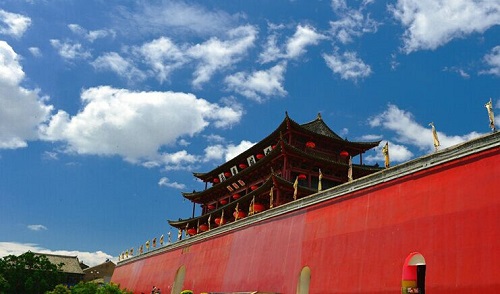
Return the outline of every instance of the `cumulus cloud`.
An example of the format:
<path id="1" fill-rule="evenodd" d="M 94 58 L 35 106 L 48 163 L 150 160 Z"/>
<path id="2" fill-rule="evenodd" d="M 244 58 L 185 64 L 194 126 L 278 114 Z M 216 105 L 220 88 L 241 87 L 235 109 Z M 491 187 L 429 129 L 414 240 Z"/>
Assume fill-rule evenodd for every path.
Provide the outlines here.
<path id="1" fill-rule="evenodd" d="M 380 24 L 374 20 L 370 18 L 369 14 L 363 14 L 365 7 L 370 2 L 363 2 L 360 8 L 356 9 L 349 8 L 344 0 L 332 0 L 332 8 L 339 18 L 338 20 L 330 21 L 330 33 L 339 41 L 344 44 L 351 42 L 354 37 L 358 37 L 366 33 L 375 33 L 377 30 Z"/>
<path id="2" fill-rule="evenodd" d="M 185 1 L 176 1 L 169 0 L 165 1 L 159 1 L 154 4 L 149 2 L 140 5 L 138 11 L 131 11 L 121 10 L 120 12 L 127 29 L 127 34 L 132 30 L 142 34 L 164 34 L 165 30 L 171 32 L 169 33 L 182 35 L 187 34 L 192 34 L 204 36 L 206 35 L 223 34 L 228 30 L 232 29 L 237 22 L 242 16 L 237 14 L 232 16 L 226 12 L 219 10 L 211 10 L 200 5 L 188 3 Z"/>
<path id="3" fill-rule="evenodd" d="M 194 162 L 196 158 L 183 151 L 172 153 L 163 153 L 159 150 L 164 146 L 172 146 L 179 139 L 185 136 L 193 136 L 199 133 L 212 123 L 216 127 L 227 127 L 239 121 L 242 114 L 241 110 L 211 103 L 192 94 L 176 92 L 136 92 L 124 89 L 117 89 L 107 86 L 85 89 L 81 95 L 83 109 L 73 117 L 61 110 L 51 118 L 50 122 L 41 128 L 41 133 L 45 140 L 66 142 L 66 151 L 81 154 L 91 154 L 109 156 L 118 155 L 131 162 L 152 164 L 156 162 L 160 162 L 174 168 L 181 164 Z"/>
<path id="4" fill-rule="evenodd" d="M 296 58 L 302 55 L 306 52 L 305 47 L 312 45 L 318 45 L 319 41 L 326 38 L 324 35 L 317 33 L 315 29 L 311 26 L 307 26 L 298 25 L 295 33 L 288 41 L 286 45 L 286 56 L 292 59 Z"/>
<path id="5" fill-rule="evenodd" d="M 27 228 L 33 231 L 40 231 L 47 230 L 47 227 L 43 225 L 39 224 L 32 224 L 34 225 L 30 225 L 26 226 L 29 227 Z"/>
<path id="6" fill-rule="evenodd" d="M 249 49 L 253 46 L 257 36 L 257 31 L 255 27 L 247 25 L 238 27 L 227 32 L 224 39 L 213 37 L 203 42 L 196 44 L 176 44 L 170 38 L 162 37 L 138 46 L 134 46 L 127 52 L 123 52 L 124 57 L 114 52 L 104 54 L 95 60 L 92 64 L 96 69 L 109 70 L 131 81 L 142 81 L 149 77 L 153 76 L 162 83 L 169 80 L 171 73 L 181 68 L 194 68 L 192 86 L 199 88 L 211 79 L 214 74 L 232 67 L 244 57 Z M 141 70 L 144 66 L 147 69 Z"/>
<path id="7" fill-rule="evenodd" d="M 414 155 L 408 148 L 408 147 L 403 145 L 388 141 L 389 147 L 390 163 L 405 162 L 412 158 Z M 364 157 L 364 160 L 369 163 L 382 162 L 385 160 L 384 156 L 382 152 L 382 149 L 386 142 L 381 142 L 378 146 L 373 149 L 374 153 L 375 154 L 371 153 Z"/>
<path id="8" fill-rule="evenodd" d="M 318 33 L 314 27 L 307 25 L 298 25 L 293 36 L 288 39 L 283 47 L 277 45 L 277 40 L 278 36 L 277 33 L 273 33 L 268 36 L 267 43 L 264 51 L 260 54 L 259 59 L 262 63 L 271 62 L 280 59 L 295 59 L 301 56 L 305 53 L 308 46 L 317 45 L 322 40 L 327 38 L 322 34 Z"/>
<path id="9" fill-rule="evenodd" d="M 218 161 L 223 160 L 226 162 L 234 158 L 243 152 L 247 150 L 256 144 L 249 141 L 243 140 L 238 145 L 233 144 L 229 144 L 225 145 L 221 144 L 212 145 L 205 148 L 205 161 Z"/>
<path id="10" fill-rule="evenodd" d="M 395 132 L 396 135 L 394 141 L 398 144 L 406 144 L 416 147 L 421 150 L 428 152 L 434 151 L 433 139 L 432 135 L 431 128 L 420 124 L 416 121 L 411 113 L 398 108 L 396 105 L 389 104 L 386 110 L 379 114 L 374 116 L 369 119 L 369 126 L 376 127 Z M 481 134 L 474 132 L 465 135 L 457 136 L 451 136 L 439 131 L 439 126 L 436 125 L 438 137 L 442 148 L 444 148 L 452 146 L 480 136 Z"/>
<path id="11" fill-rule="evenodd" d="M 31 24 L 31 18 L 27 17 L 20 14 L 13 13 L 0 9 L 0 34 L 9 35 L 18 38 L 22 36 Z"/>
<path id="12" fill-rule="evenodd" d="M 167 177 L 163 177 L 159 179 L 158 185 L 161 187 L 168 187 L 176 189 L 182 190 L 186 188 L 186 185 L 184 184 L 179 183 L 175 182 L 170 182 L 170 181 Z"/>
<path id="13" fill-rule="evenodd" d="M 40 97 L 37 90 L 29 90 L 20 86 L 25 76 L 24 72 L 19 62 L 18 56 L 8 43 L 0 40 L 0 106 L 0 140 L 0 149 L 13 149 L 27 147 L 27 141 L 37 139 L 37 126 L 48 119 L 52 110 L 52 106 L 45 104 L 47 97 Z"/>
<path id="14" fill-rule="evenodd" d="M 323 57 L 328 67 L 336 74 L 340 75 L 342 79 L 356 81 L 363 78 L 368 77 L 372 72 L 371 67 L 363 62 L 360 58 L 358 58 L 356 52 L 346 52 L 341 55 L 337 51 L 332 54 L 323 54 Z"/>
<path id="15" fill-rule="evenodd" d="M 0 258 L 10 255 L 14 255 L 18 256 L 29 251 L 36 253 L 53 254 L 58 255 L 73 256 L 77 256 L 80 261 L 92 267 L 103 263 L 108 259 L 114 261 L 116 264 L 117 259 L 111 255 L 100 251 L 91 252 L 83 251 L 53 250 L 47 249 L 37 244 L 29 243 L 5 242 L 0 242 Z"/>
<path id="16" fill-rule="evenodd" d="M 158 79 L 161 83 L 169 79 L 169 77 L 173 71 L 179 68 L 184 64 L 189 61 L 188 57 L 184 54 L 183 48 L 179 48 L 171 39 L 164 37 L 160 38 L 144 44 L 140 47 L 136 49 L 137 53 L 145 60 L 146 64 L 150 66 Z"/>
<path id="17" fill-rule="evenodd" d="M 219 40 L 218 38 L 214 37 L 203 43 L 194 45 L 187 50 L 189 57 L 197 60 L 196 68 L 194 75 L 193 86 L 199 87 L 204 83 L 210 80 L 211 76 L 217 71 L 227 68 L 241 60 L 242 57 L 246 54 L 247 50 L 253 46 L 257 35 L 257 31 L 255 27 L 251 26 L 243 26 L 227 31 L 228 39 L 223 41 Z"/>
<path id="18" fill-rule="evenodd" d="M 497 76 L 500 76 L 500 46 L 497 46 L 492 49 L 490 53 L 484 56 L 484 61 L 489 68 L 490 69 L 482 71 L 479 73 L 485 74 L 489 74 Z"/>
<path id="19" fill-rule="evenodd" d="M 67 61 L 71 61 L 79 59 L 87 59 L 92 57 L 90 51 L 86 49 L 79 43 L 73 43 L 67 41 L 63 42 L 57 39 L 51 39 L 50 42 L 52 46 L 56 49 L 61 57 Z"/>
<path id="20" fill-rule="evenodd" d="M 236 92 L 246 97 L 256 101 L 261 102 L 266 98 L 274 96 L 284 97 L 287 93 L 283 86 L 284 78 L 284 74 L 286 70 L 286 63 L 282 62 L 267 70 L 262 70 L 251 73 L 240 72 L 226 77 L 225 82 L 227 85 L 228 89 Z"/>
<path id="21" fill-rule="evenodd" d="M 125 78 L 131 83 L 144 81 L 148 77 L 145 73 L 139 69 L 134 65 L 133 61 L 124 58 L 115 52 L 108 52 L 99 57 L 91 63 L 97 70 L 108 70 L 114 72 L 120 76 Z"/>
<path id="22" fill-rule="evenodd" d="M 72 32 L 82 37 L 83 37 L 90 42 L 94 42 L 96 39 L 105 38 L 109 36 L 114 38 L 117 34 L 112 30 L 107 30 L 103 29 L 99 30 L 94 30 L 92 31 L 84 29 L 84 28 L 77 24 L 69 24 L 68 27 Z"/>
<path id="23" fill-rule="evenodd" d="M 30 53 L 35 57 L 39 57 L 42 56 L 41 50 L 37 47 L 31 47 L 27 49 L 31 52 Z"/>
<path id="24" fill-rule="evenodd" d="M 498 1 L 482 0 L 473 1 L 467 0 L 456 0 L 452 1 L 446 0 L 398 0 L 396 4 L 389 6 L 389 10 L 394 16 L 406 29 L 403 38 L 403 49 L 407 54 L 418 50 L 435 49 L 447 43 L 456 38 L 464 37 L 473 33 L 481 33 L 493 26 L 500 24 L 500 5 Z"/>

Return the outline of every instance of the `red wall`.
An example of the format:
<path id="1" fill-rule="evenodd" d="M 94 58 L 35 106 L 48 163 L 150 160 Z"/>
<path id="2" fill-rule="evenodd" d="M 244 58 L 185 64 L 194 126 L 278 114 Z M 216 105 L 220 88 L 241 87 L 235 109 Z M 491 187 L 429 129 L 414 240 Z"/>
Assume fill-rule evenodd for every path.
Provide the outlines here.
<path id="1" fill-rule="evenodd" d="M 214 291 L 266 291 L 284 293 L 295 293 L 300 272 L 305 265 L 311 268 L 310 293 L 401 293 L 401 277 L 404 260 L 412 251 L 422 254 L 426 262 L 426 293 L 497 293 L 500 288 L 500 199 L 499 195 L 500 165 L 500 148 L 490 150 L 389 182 L 333 199 L 300 211 L 294 212 L 188 247 L 117 266 L 112 281 L 138 293 L 149 293 L 153 285 L 159 286 L 165 294 L 170 292 L 177 269 L 184 265 L 187 270 L 183 289 L 191 289 L 196 293 Z"/>

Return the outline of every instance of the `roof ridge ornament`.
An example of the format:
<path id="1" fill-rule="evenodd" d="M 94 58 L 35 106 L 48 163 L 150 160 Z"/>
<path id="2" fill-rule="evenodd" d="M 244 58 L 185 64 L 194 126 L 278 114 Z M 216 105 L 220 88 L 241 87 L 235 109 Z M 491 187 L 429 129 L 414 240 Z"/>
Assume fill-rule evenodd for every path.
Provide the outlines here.
<path id="1" fill-rule="evenodd" d="M 322 120 L 322 117 L 320 112 L 318 112 L 317 117 L 318 120 Z"/>

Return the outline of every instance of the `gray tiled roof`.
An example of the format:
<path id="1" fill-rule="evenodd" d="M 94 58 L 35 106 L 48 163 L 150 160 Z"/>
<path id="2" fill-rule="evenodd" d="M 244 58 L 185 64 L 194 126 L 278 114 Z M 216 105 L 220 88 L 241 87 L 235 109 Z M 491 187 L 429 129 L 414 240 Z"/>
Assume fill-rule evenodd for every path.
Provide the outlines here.
<path id="1" fill-rule="evenodd" d="M 65 273 L 84 274 L 83 270 L 81 269 L 79 261 L 77 257 L 78 256 L 71 256 L 57 255 L 41 253 L 34 253 L 37 255 L 45 256 L 52 263 L 57 265 L 61 263 L 65 263 L 62 267 L 62 271 Z"/>

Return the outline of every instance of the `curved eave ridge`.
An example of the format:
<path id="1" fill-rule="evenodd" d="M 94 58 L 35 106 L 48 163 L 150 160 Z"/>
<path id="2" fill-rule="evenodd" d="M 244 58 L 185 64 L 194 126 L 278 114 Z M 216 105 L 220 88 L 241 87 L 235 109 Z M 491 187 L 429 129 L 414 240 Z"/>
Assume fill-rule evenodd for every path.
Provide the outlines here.
<path id="1" fill-rule="evenodd" d="M 226 186 L 230 185 L 235 182 L 245 179 L 247 175 L 264 166 L 265 164 L 281 155 L 283 150 L 286 153 L 299 157 L 305 158 L 322 163 L 323 165 L 336 166 L 342 169 L 347 169 L 349 163 L 332 159 L 329 157 L 322 156 L 304 151 L 289 144 L 283 140 L 279 140 L 281 141 L 276 145 L 274 149 L 261 159 L 257 160 L 255 164 L 240 171 L 235 175 L 228 177 L 226 181 L 214 185 L 206 190 L 197 192 L 188 192 L 182 193 L 183 197 L 198 204 L 206 203 L 207 201 L 211 201 L 216 199 L 211 199 L 209 195 L 219 195 L 228 193 Z M 372 172 L 380 170 L 382 168 L 374 166 L 353 164 L 353 170 L 362 170 L 368 172 Z"/>
<path id="2" fill-rule="evenodd" d="M 299 124 L 291 119 L 290 120 L 294 123 L 301 127 L 306 129 L 317 134 L 341 140 L 344 140 L 339 136 L 332 130 L 330 128 L 322 119 L 320 115 L 318 115 L 316 119 L 310 122 L 302 124 Z"/>
<path id="3" fill-rule="evenodd" d="M 324 122 L 320 117 L 315 120 L 304 124 L 300 124 L 290 119 L 291 124 L 295 127 L 301 129 L 305 132 L 314 134 L 325 137 L 331 139 L 339 145 L 347 148 L 347 147 L 351 146 L 355 148 L 360 149 L 364 152 L 379 145 L 381 141 L 372 141 L 364 142 L 354 141 L 350 141 L 343 139 L 330 129 Z"/>
<path id="4" fill-rule="evenodd" d="M 312 137 L 320 137 L 320 139 L 328 140 L 333 144 L 346 149 L 351 155 L 355 156 L 379 145 L 381 141 L 365 142 L 348 141 L 343 139 L 330 129 L 327 124 L 323 121 L 319 115 L 316 119 L 308 123 L 300 124 L 291 119 L 287 115 L 275 130 L 269 135 L 250 148 L 240 154 L 234 158 L 219 166 L 209 172 L 197 172 L 192 174 L 195 176 L 205 182 L 211 182 L 219 177 L 220 174 L 226 173 L 232 168 L 237 167 L 241 163 L 246 164 L 248 158 L 257 154 L 262 154 L 265 148 L 268 148 L 278 143 L 281 139 L 282 135 L 290 131 L 287 126 L 290 125 L 292 129 L 301 133 L 308 134 Z"/>
<path id="5" fill-rule="evenodd" d="M 334 160 L 328 157 L 318 155 L 309 153 L 302 150 L 284 142 L 283 141 L 284 150 L 289 153 L 298 156 L 323 163 L 324 164 L 346 168 L 349 166 L 347 162 L 345 162 Z M 377 171 L 381 169 L 376 166 L 362 165 L 356 164 L 352 164 L 353 169 L 361 169 L 371 171 Z"/>
<path id="6" fill-rule="evenodd" d="M 253 146 L 238 155 L 234 158 L 226 162 L 209 172 L 201 172 L 193 173 L 194 176 L 206 182 L 210 182 L 211 179 L 218 176 L 221 173 L 225 172 L 234 166 L 238 166 L 243 160 L 246 163 L 247 158 L 258 153 L 263 152 L 264 148 L 277 144 L 280 139 L 280 133 L 286 130 L 286 117 L 278 126 L 273 132 Z"/>
<path id="7" fill-rule="evenodd" d="M 272 187 L 288 190 L 294 190 L 293 183 L 273 173 L 268 178 L 263 184 L 256 189 L 238 199 L 216 209 L 210 211 L 210 212 L 200 216 L 187 219 L 173 220 L 168 220 L 169 225 L 178 229 L 184 229 L 187 227 L 195 227 L 199 224 L 207 222 L 210 215 L 217 216 L 221 215 L 223 211 L 234 211 L 237 205 L 248 203 L 256 196 L 269 192 Z M 310 195 L 317 192 L 317 190 L 298 185 L 297 190 L 299 196 Z"/>
<path id="8" fill-rule="evenodd" d="M 182 194 L 185 198 L 196 203 L 206 203 L 200 199 L 205 198 L 207 197 L 205 196 L 215 193 L 219 195 L 228 193 L 226 186 L 243 179 L 247 175 L 260 168 L 268 162 L 277 157 L 281 154 L 281 144 L 277 144 L 269 153 L 262 158 L 255 161 L 255 164 L 243 169 L 238 171 L 238 173 L 229 177 L 224 181 L 220 183 L 214 185 L 203 191 L 197 192 L 187 192 Z"/>
<path id="9" fill-rule="evenodd" d="M 270 189 L 273 183 L 271 175 L 263 184 L 256 189 L 238 199 L 231 202 L 225 205 L 221 206 L 216 209 L 212 210 L 208 213 L 197 217 L 186 219 L 182 219 L 177 221 L 173 220 L 167 220 L 170 225 L 179 229 L 183 229 L 187 226 L 189 227 L 194 226 L 198 224 L 198 220 L 203 221 L 207 221 L 210 215 L 221 215 L 222 211 L 231 210 L 232 212 L 238 203 L 242 203 L 249 202 L 254 196 L 258 195 L 263 192 Z"/>

